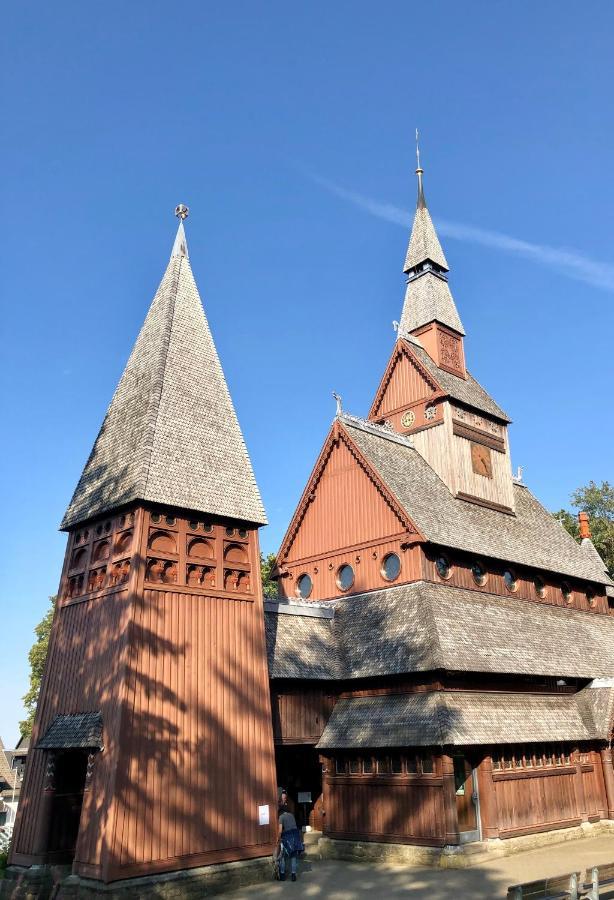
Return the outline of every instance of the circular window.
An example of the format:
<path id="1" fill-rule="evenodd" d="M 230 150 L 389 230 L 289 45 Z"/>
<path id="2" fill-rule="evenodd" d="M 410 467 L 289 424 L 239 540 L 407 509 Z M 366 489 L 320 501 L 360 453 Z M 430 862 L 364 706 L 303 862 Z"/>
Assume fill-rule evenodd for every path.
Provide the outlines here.
<path id="1" fill-rule="evenodd" d="M 101 524 L 96 527 L 96 534 L 101 536 L 103 528 Z"/>
<path id="2" fill-rule="evenodd" d="M 125 516 L 121 516 L 118 520 L 118 527 L 119 529 L 123 529 L 125 525 L 126 521 L 126 520 Z"/>
<path id="3" fill-rule="evenodd" d="M 86 529 L 83 536 L 84 540 L 88 540 L 89 536 L 89 531 L 87 530 Z"/>
<path id="4" fill-rule="evenodd" d="M 152 513 L 151 516 L 151 521 L 155 523 L 159 523 L 161 521 L 161 517 L 160 514 L 156 513 Z"/>
<path id="5" fill-rule="evenodd" d="M 537 596 L 542 599 L 546 597 L 546 585 L 544 581 L 540 576 L 536 576 L 534 580 L 534 585 Z"/>
<path id="6" fill-rule="evenodd" d="M 567 582 L 563 582 L 561 586 L 561 593 L 566 603 L 571 604 L 573 599 L 573 595 L 570 587 Z"/>
<path id="7" fill-rule="evenodd" d="M 235 531 L 235 529 L 230 527 L 227 527 L 225 531 L 226 535 L 229 536 L 229 537 L 234 535 Z"/>
<path id="8" fill-rule="evenodd" d="M 401 569 L 401 564 L 399 556 L 395 553 L 389 553 L 384 558 L 382 562 L 381 571 L 382 576 L 388 581 L 392 581 L 396 579 L 400 573 Z"/>
<path id="9" fill-rule="evenodd" d="M 474 580 L 477 585 L 482 586 L 486 583 L 487 579 L 487 575 L 486 570 L 482 563 L 478 561 L 474 561 L 471 567 L 472 576 Z"/>
<path id="10" fill-rule="evenodd" d="M 306 572 L 305 574 L 300 575 L 296 584 L 296 595 L 306 600 L 311 594 L 313 585 L 311 577 Z"/>
<path id="11" fill-rule="evenodd" d="M 104 526 L 104 529 L 106 533 L 109 533 L 111 529 L 111 522 L 109 521 L 107 521 Z"/>
<path id="12" fill-rule="evenodd" d="M 198 521 L 193 520 L 188 523 L 191 530 L 196 530 L 198 527 Z"/>
<path id="13" fill-rule="evenodd" d="M 209 523 L 203 523 L 203 530 L 207 533 L 209 533 L 213 531 L 213 526 Z"/>
<path id="14" fill-rule="evenodd" d="M 445 556 L 442 555 L 436 558 L 435 564 L 439 577 L 443 579 L 447 579 L 450 577 L 452 569 L 451 565 L 449 561 Z"/>
<path id="15" fill-rule="evenodd" d="M 75 543 L 79 543 L 81 540 L 82 536 L 80 532 L 78 534 L 77 532 L 75 539 Z"/>
<path id="16" fill-rule="evenodd" d="M 244 538 L 248 537 L 247 536 L 247 530 L 245 529 L 239 529 L 238 533 L 239 537 Z"/>
<path id="17" fill-rule="evenodd" d="M 354 569 L 348 564 L 344 564 L 337 571 L 336 581 L 338 588 L 342 591 L 346 591 L 350 589 L 354 582 Z"/>
<path id="18" fill-rule="evenodd" d="M 515 592 L 518 586 L 516 577 L 514 573 L 510 570 L 505 570 L 503 577 L 505 584 L 506 588 L 511 592 Z"/>
<path id="19" fill-rule="evenodd" d="M 591 590 L 587 590 L 586 593 L 586 598 L 588 602 L 590 607 L 594 607 L 596 602 L 595 597 L 595 593 Z"/>
<path id="20" fill-rule="evenodd" d="M 172 516 L 166 516 L 165 518 L 166 524 L 170 526 L 174 526 L 176 523 L 176 518 Z"/>

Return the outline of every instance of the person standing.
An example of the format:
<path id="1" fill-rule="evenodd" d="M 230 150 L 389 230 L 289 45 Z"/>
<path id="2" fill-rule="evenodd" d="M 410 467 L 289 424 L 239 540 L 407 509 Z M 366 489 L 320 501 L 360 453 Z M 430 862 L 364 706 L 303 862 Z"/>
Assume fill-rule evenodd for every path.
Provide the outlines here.
<path id="1" fill-rule="evenodd" d="M 297 880 L 297 872 L 298 856 L 303 848 L 302 840 L 294 816 L 289 810 L 287 806 L 280 806 L 279 810 L 278 829 L 278 836 L 279 848 L 281 852 L 279 863 L 280 880 L 285 880 L 286 868 L 286 855 L 290 858 L 291 878 L 293 882 Z"/>

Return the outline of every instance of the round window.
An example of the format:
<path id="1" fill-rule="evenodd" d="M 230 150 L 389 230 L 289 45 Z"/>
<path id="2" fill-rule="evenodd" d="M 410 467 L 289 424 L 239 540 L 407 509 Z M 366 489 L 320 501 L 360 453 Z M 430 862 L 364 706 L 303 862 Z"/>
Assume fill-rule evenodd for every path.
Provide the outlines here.
<path id="1" fill-rule="evenodd" d="M 247 536 L 247 530 L 245 529 L 239 529 L 238 534 L 240 538 L 246 538 Z"/>
<path id="2" fill-rule="evenodd" d="M 198 527 L 198 521 L 194 520 L 193 520 L 188 523 L 191 530 L 196 530 Z"/>
<path id="3" fill-rule="evenodd" d="M 300 575 L 296 584 L 296 595 L 306 600 L 311 594 L 313 585 L 311 577 L 306 572 L 305 574 Z"/>
<path id="4" fill-rule="evenodd" d="M 354 582 L 354 569 L 348 564 L 344 564 L 338 569 L 337 574 L 336 581 L 338 588 L 342 591 L 346 591 L 350 589 Z"/>
<path id="5" fill-rule="evenodd" d="M 487 574 L 484 566 L 478 561 L 474 561 L 471 567 L 472 574 L 474 580 L 477 585 L 482 586 L 486 583 L 487 579 Z"/>
<path id="6" fill-rule="evenodd" d="M 165 518 L 166 524 L 170 526 L 174 526 L 176 523 L 176 518 L 172 516 L 166 516 Z"/>
<path id="7" fill-rule="evenodd" d="M 443 579 L 448 579 L 451 574 L 451 566 L 449 560 L 445 556 L 441 555 L 436 559 L 435 563 L 438 575 Z"/>
<path id="8" fill-rule="evenodd" d="M 570 586 L 564 581 L 561 586 L 561 591 L 564 601 L 569 604 L 573 601 L 573 595 Z"/>
<path id="9" fill-rule="evenodd" d="M 159 523 L 161 521 L 161 517 L 160 514 L 156 513 L 152 513 L 151 516 L 151 521 L 155 523 Z"/>
<path id="10" fill-rule="evenodd" d="M 234 535 L 235 531 L 235 529 L 230 527 L 227 527 L 225 531 L 226 535 L 229 536 L 229 537 Z"/>
<path id="11" fill-rule="evenodd" d="M 213 526 L 209 523 L 205 522 L 207 523 L 203 523 L 203 530 L 207 533 L 209 533 L 213 531 Z"/>
<path id="12" fill-rule="evenodd" d="M 586 593 L 586 597 L 590 607 L 594 607 L 596 602 L 595 598 L 595 594 L 592 590 L 588 589 Z"/>
<path id="13" fill-rule="evenodd" d="M 536 576 L 534 580 L 534 585 L 537 596 L 542 599 L 546 597 L 546 585 L 544 581 L 540 576 Z"/>
<path id="14" fill-rule="evenodd" d="M 389 553 L 384 558 L 382 562 L 381 573 L 384 578 L 389 581 L 392 581 L 396 579 L 400 573 L 401 569 L 401 564 L 399 556 L 395 553 Z"/>
<path id="15" fill-rule="evenodd" d="M 517 580 L 515 574 L 510 570 L 506 570 L 503 575 L 504 580 L 506 588 L 511 592 L 516 591 L 517 587 Z"/>

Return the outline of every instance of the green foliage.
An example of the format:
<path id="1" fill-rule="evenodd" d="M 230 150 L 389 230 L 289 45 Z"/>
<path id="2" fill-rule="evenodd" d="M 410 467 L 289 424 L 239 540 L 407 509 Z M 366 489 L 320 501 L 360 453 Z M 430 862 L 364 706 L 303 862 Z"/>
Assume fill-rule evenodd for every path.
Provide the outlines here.
<path id="1" fill-rule="evenodd" d="M 614 486 L 604 480 L 600 485 L 591 480 L 587 485 L 574 491 L 570 498 L 572 506 L 579 510 L 587 511 L 592 537 L 592 541 L 597 551 L 602 558 L 610 575 L 614 575 Z M 579 533 L 577 517 L 568 511 L 562 510 L 554 514 L 574 538 L 579 539 Z"/>
<path id="2" fill-rule="evenodd" d="M 8 862 L 8 850 L 0 851 L 0 872 L 1 873 L 6 869 Z M 1 878 L 3 876 L 0 874 Z"/>
<path id="3" fill-rule="evenodd" d="M 30 683 L 29 688 L 23 699 L 27 714 L 27 718 L 20 723 L 20 732 L 22 736 L 29 736 L 32 730 L 48 648 L 50 634 L 57 597 L 49 597 L 51 605 L 44 617 L 34 629 L 36 639 L 29 652 L 28 658 L 30 666 Z"/>
<path id="4" fill-rule="evenodd" d="M 265 598 L 271 598 L 276 599 L 278 595 L 278 590 L 277 581 L 272 578 L 272 572 L 275 566 L 276 558 L 275 554 L 268 554 L 265 558 L 261 552 L 260 556 L 263 593 Z"/>

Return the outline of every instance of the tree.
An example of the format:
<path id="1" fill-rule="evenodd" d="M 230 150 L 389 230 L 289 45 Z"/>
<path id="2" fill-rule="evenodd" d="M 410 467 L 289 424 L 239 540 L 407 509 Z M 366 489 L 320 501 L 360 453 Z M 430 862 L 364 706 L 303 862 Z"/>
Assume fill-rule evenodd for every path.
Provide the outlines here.
<path id="1" fill-rule="evenodd" d="M 599 485 L 591 480 L 587 485 L 574 491 L 570 498 L 572 506 L 579 510 L 583 510 L 588 513 L 593 545 L 602 558 L 609 573 L 614 575 L 614 486 L 605 480 Z M 579 530 L 576 516 L 563 509 L 554 515 L 574 538 L 579 539 Z"/>
<path id="2" fill-rule="evenodd" d="M 51 629 L 57 597 L 53 596 L 49 598 L 51 605 L 44 617 L 34 629 L 36 639 L 29 652 L 28 658 L 30 666 L 29 688 L 23 699 L 27 714 L 27 718 L 20 722 L 20 732 L 23 737 L 31 735 L 46 659 Z"/>
<path id="3" fill-rule="evenodd" d="M 276 560 L 276 555 L 272 553 L 265 556 L 261 553 L 260 557 L 263 592 L 265 598 L 271 598 L 276 599 L 278 595 L 278 590 L 277 581 L 272 578 L 272 572 L 275 566 Z"/>

